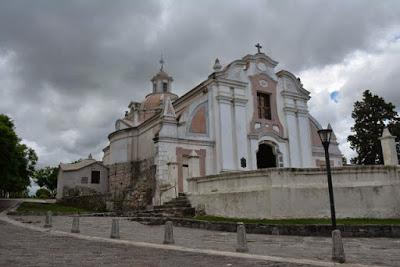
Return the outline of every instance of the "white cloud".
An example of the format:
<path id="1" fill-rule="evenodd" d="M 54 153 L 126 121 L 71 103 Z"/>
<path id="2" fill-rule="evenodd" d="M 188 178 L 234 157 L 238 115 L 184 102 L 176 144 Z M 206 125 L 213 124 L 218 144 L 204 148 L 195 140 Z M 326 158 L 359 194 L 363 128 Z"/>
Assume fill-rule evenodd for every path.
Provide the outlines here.
<path id="1" fill-rule="evenodd" d="M 400 97 L 397 91 L 397 81 L 400 81 L 400 40 L 391 38 L 392 34 L 388 34 L 385 39 L 379 41 L 377 45 L 380 48 L 372 53 L 365 51 L 356 51 L 344 58 L 342 62 L 325 66 L 321 69 L 315 68 L 308 69 L 299 73 L 305 88 L 311 91 L 312 98 L 310 102 L 310 111 L 324 126 L 330 121 L 335 131 L 342 151 L 348 159 L 355 156 L 355 152 L 351 150 L 347 142 L 347 138 L 351 133 L 350 129 L 354 122 L 351 116 L 354 102 L 361 99 L 362 92 L 368 89 L 391 102 L 398 108 L 400 107 Z M 330 98 L 329 94 L 334 91 L 339 91 L 339 98 L 337 103 Z"/>
<path id="2" fill-rule="evenodd" d="M 158 68 L 158 59 L 162 51 L 167 61 L 166 69 L 174 78 L 173 90 L 180 95 L 207 78 L 212 70 L 212 64 L 217 56 L 225 64 L 246 54 L 255 52 L 254 44 L 260 42 L 268 55 L 280 62 L 279 67 L 295 72 L 312 95 L 310 106 L 311 113 L 324 125 L 331 121 L 346 155 L 352 154 L 345 141 L 352 123 L 350 116 L 353 102 L 360 97 L 363 89 L 369 89 L 400 106 L 400 95 L 397 91 L 400 80 L 399 32 L 400 18 L 400 3 L 396 1 L 316 1 L 180 1 L 107 1 L 97 2 L 61 1 L 56 4 L 33 1 L 22 5 L 13 0 L 0 2 L 0 112 L 8 114 L 14 119 L 18 135 L 39 150 L 39 165 L 55 165 L 62 161 L 71 161 L 90 153 L 99 156 L 116 119 L 121 116 L 131 100 L 141 101 L 151 89 L 149 80 Z M 338 104 L 331 101 L 328 94 L 334 91 L 339 91 Z"/>

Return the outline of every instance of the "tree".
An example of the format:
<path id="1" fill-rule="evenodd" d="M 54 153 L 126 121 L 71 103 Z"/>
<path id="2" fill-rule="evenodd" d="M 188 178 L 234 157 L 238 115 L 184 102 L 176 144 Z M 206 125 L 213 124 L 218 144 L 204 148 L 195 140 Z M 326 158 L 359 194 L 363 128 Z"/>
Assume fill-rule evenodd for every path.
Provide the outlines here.
<path id="1" fill-rule="evenodd" d="M 4 114 L 0 114 L 0 194 L 4 196 L 7 192 L 13 195 L 18 194 L 26 190 L 30 183 L 30 178 L 34 172 L 36 163 L 38 158 L 34 150 L 21 143 L 21 141 L 15 132 L 14 124 L 10 118 Z"/>
<path id="2" fill-rule="evenodd" d="M 395 106 L 391 103 L 386 103 L 384 99 L 376 95 L 374 95 L 367 89 L 363 94 L 363 100 L 354 102 L 354 108 L 352 113 L 352 117 L 355 122 L 354 126 L 351 129 L 354 134 L 347 137 L 347 139 L 350 143 L 350 147 L 356 150 L 358 155 L 354 158 L 351 159 L 351 163 L 356 164 L 363 164 L 368 165 L 383 164 L 383 158 L 381 146 L 379 138 L 380 138 L 386 123 L 389 127 L 389 129 L 399 128 L 400 118 L 395 110 Z"/>
<path id="3" fill-rule="evenodd" d="M 56 193 L 57 183 L 58 167 L 53 167 L 47 166 L 47 167 L 40 169 L 34 172 L 33 179 L 40 187 L 45 187 L 46 189 L 50 191 L 52 197 L 54 197 Z"/>

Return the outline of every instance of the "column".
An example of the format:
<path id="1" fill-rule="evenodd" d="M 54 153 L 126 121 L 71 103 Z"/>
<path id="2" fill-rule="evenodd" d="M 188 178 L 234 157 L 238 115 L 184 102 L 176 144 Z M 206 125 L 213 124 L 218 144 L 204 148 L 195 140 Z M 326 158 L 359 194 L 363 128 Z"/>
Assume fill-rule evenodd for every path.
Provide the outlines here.
<path id="1" fill-rule="evenodd" d="M 234 151 L 233 146 L 236 145 L 233 141 L 233 131 L 235 130 L 232 126 L 232 97 L 224 95 L 218 95 L 217 98 L 219 109 L 220 134 L 219 139 L 221 144 L 219 148 L 222 162 L 221 163 L 221 171 L 228 170 L 235 170 Z"/>
<path id="2" fill-rule="evenodd" d="M 387 127 L 385 127 L 383 131 L 382 136 L 380 139 L 381 143 L 383 156 L 384 160 L 384 165 L 398 165 L 398 157 L 396 147 L 395 139 L 396 137 L 391 135 Z"/>
<path id="3" fill-rule="evenodd" d="M 235 128 L 236 146 L 235 164 L 237 170 L 245 169 L 249 169 L 250 160 L 248 156 L 247 135 L 247 124 L 246 107 L 247 99 L 243 99 L 234 99 L 234 117 L 235 115 L 234 124 L 235 122 L 234 130 Z M 246 161 L 246 167 L 242 168 L 240 164 L 240 159 L 245 157 Z"/>
<path id="4" fill-rule="evenodd" d="M 289 138 L 290 167 L 297 167 L 295 168 L 301 167 L 300 154 L 298 135 L 297 118 L 296 114 L 293 109 L 289 108 L 284 108 L 287 122 L 288 139 Z"/>
<path id="5" fill-rule="evenodd" d="M 307 111 L 300 111 L 296 114 L 298 114 L 299 136 L 300 153 L 302 161 L 302 167 L 306 168 L 309 167 L 313 167 L 312 156 L 311 134 L 310 129 L 310 125 Z"/>

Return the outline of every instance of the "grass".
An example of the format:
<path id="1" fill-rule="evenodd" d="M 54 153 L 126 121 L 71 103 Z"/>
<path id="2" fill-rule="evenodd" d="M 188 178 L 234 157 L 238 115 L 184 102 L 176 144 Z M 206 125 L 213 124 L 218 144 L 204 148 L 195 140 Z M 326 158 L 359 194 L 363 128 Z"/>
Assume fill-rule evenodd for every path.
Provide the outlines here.
<path id="1" fill-rule="evenodd" d="M 221 217 L 215 216 L 205 215 L 203 216 L 196 216 L 195 219 L 208 221 L 215 222 L 242 222 L 248 224 L 274 224 L 289 225 L 293 224 L 300 225 L 306 225 L 317 224 L 321 225 L 325 224 L 330 225 L 332 220 L 328 219 L 309 218 L 299 219 L 255 219 L 237 218 Z M 338 225 L 400 225 L 400 218 L 390 219 L 382 219 L 360 218 L 348 218 L 344 219 L 338 219 L 337 222 Z"/>
<path id="2" fill-rule="evenodd" d="M 79 213 L 87 213 L 92 211 L 90 211 L 85 209 L 68 206 L 56 203 L 38 203 L 24 202 L 18 207 L 17 212 L 26 213 L 44 213 L 48 211 L 53 211 L 51 212 L 59 214 L 66 213 L 64 214 Z"/>

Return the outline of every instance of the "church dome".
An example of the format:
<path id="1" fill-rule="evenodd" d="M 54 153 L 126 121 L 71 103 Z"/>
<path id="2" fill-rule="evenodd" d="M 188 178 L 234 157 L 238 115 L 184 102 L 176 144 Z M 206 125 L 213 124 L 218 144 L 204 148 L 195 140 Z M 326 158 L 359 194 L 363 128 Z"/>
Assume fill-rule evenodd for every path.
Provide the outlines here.
<path id="1" fill-rule="evenodd" d="M 171 99 L 173 101 L 178 98 L 178 96 L 172 93 L 168 92 L 166 93 L 152 93 L 146 96 L 145 100 L 142 103 L 142 104 L 141 108 L 144 110 L 153 110 L 159 108 L 161 108 L 161 106 L 163 103 L 165 96 L 168 95 Z"/>
<path id="2" fill-rule="evenodd" d="M 173 81 L 172 77 L 169 76 L 165 71 L 161 69 L 151 80 L 152 81 L 160 80 L 164 80 Z"/>

